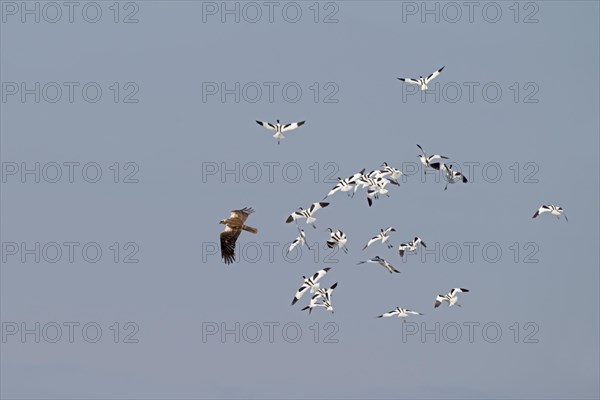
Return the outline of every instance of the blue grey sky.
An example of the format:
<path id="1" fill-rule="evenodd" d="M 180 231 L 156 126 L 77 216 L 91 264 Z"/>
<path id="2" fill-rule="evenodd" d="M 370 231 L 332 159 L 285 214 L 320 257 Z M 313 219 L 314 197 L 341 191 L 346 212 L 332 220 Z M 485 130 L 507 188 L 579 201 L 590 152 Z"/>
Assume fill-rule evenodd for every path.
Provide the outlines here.
<path id="1" fill-rule="evenodd" d="M 270 23 L 268 4 L 240 2 L 151 1 L 79 3 L 69 23 L 69 7 L 43 3 L 2 1 L 0 80 L 2 84 L 0 157 L 2 162 L 0 306 L 2 326 L 0 396 L 7 399 L 56 398 L 599 398 L 599 351 L 599 3 L 595 1 L 476 2 L 472 11 L 459 3 L 461 18 L 446 3 L 426 2 L 439 15 L 422 13 L 423 2 L 374 1 L 276 2 Z M 322 199 L 340 177 L 379 167 L 385 161 L 406 172 L 399 185 L 368 207 L 364 191 L 351 198 L 340 192 L 330 198 L 330 206 L 317 213 L 317 230 L 301 222 L 313 250 L 303 249 L 293 263 L 283 249 L 298 235 L 295 226 L 284 221 L 292 211 Z M 259 229 L 258 235 L 243 233 L 238 240 L 238 261 L 226 267 L 218 255 L 219 220 L 245 205 L 256 209 L 246 223 Z M 333 296 L 334 315 L 322 309 L 301 312 L 309 297 L 289 306 L 302 277 L 332 266 L 322 285 L 339 284 Z M 429 152 L 445 154 L 470 180 L 444 189 L 444 181 L 418 170 L 418 142 Z M 270 133 L 256 124 L 255 120 L 308 121 L 277 145 Z M 426 75 L 445 65 L 424 98 L 396 78 Z M 348 254 L 326 250 L 327 227 L 344 230 L 348 237 Z M 471 289 L 460 297 L 461 307 L 432 307 L 436 296 L 455 287 Z M 362 247 L 380 228 L 395 226 L 391 251 L 376 243 L 363 252 Z M 401 260 L 396 246 L 418 235 L 429 246 Z M 546 215 L 530 218 L 541 203 L 562 205 L 570 221 Z M 399 306 L 425 314 L 402 320 L 374 318 Z M 379 254 L 402 272 L 391 275 L 378 265 L 355 265 Z M 23 14 L 23 3 L 41 14 Z M 240 15 L 222 13 L 225 4 Z M 94 344 L 95 326 L 103 329 Z M 92 103 L 98 86 L 103 94 Z M 55 340 L 56 325 L 63 335 Z"/>

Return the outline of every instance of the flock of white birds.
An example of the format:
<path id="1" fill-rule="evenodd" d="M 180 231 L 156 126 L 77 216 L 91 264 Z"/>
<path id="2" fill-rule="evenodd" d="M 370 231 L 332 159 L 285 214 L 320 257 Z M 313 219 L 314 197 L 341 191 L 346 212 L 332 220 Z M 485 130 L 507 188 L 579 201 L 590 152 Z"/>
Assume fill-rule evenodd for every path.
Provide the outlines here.
<path id="1" fill-rule="evenodd" d="M 298 220 L 305 219 L 306 224 L 316 229 L 316 212 L 329 206 L 324 200 L 338 192 L 344 192 L 352 198 L 359 190 L 364 189 L 369 207 L 383 195 L 389 197 L 389 190 L 385 187 L 391 184 L 399 187 L 399 179 L 403 175 L 402 171 L 384 162 L 379 169 L 365 173 L 365 169 L 355 173 L 345 179 L 338 178 L 338 182 L 327 194 L 322 201 L 313 203 L 306 209 L 300 208 L 288 216 L 286 223 L 295 222 L 299 235 L 289 244 L 288 253 L 299 247 L 305 246 L 309 249 L 306 232 L 298 226 Z M 327 266 L 308 277 L 303 276 L 303 283 L 296 292 L 291 304 L 296 304 L 308 290 L 312 295 L 309 304 L 301 310 L 312 312 L 313 308 L 321 307 L 333 313 L 332 294 L 337 286 L 337 282 L 327 288 L 321 288 L 320 280 L 332 269 Z M 221 234 L 221 248 L 224 261 L 229 264 L 234 258 L 234 244 L 243 229 L 256 234 L 257 230 L 243 224 L 253 209 L 245 208 L 241 210 L 233 210 L 229 219 L 220 221 L 227 226 Z M 416 144 L 422 154 L 418 156 L 426 174 L 429 169 L 441 172 L 446 182 L 444 190 L 447 190 L 449 184 L 468 182 L 467 178 L 460 172 L 453 169 L 453 165 L 443 162 L 449 157 L 438 154 L 427 155 L 422 147 Z M 304 125 L 305 121 L 282 124 L 279 120 L 275 123 L 256 121 L 259 125 L 275 132 L 273 136 L 279 144 L 285 137 L 282 133 L 294 130 Z M 327 228 L 330 236 L 325 245 L 331 249 L 337 247 L 346 253 L 348 238 L 345 233 L 338 229 Z M 468 289 L 457 287 L 451 289 L 447 295 L 438 294 L 435 299 L 434 308 L 439 307 L 443 302 L 447 302 L 449 307 L 458 306 L 458 293 L 467 293 Z M 394 227 L 387 227 L 368 240 L 362 251 L 379 241 L 389 249 L 394 247 L 390 242 L 390 234 L 397 231 Z M 398 245 L 398 251 L 401 258 L 407 252 L 415 253 L 419 246 L 426 247 L 426 243 L 420 237 L 415 237 L 411 240 Z M 444 66 L 426 77 L 397 79 L 407 83 L 419 85 L 421 90 L 428 90 L 427 84 L 441 73 Z M 399 306 L 390 311 L 382 314 L 376 318 L 396 317 L 404 319 L 410 315 L 424 315 L 420 313 Z M 534 213 L 533 218 L 547 212 L 559 219 L 562 215 L 568 221 L 562 207 L 554 205 L 543 205 Z M 385 268 L 390 274 L 401 273 L 393 265 L 379 256 L 358 263 L 358 264 L 373 263 Z"/>
<path id="2" fill-rule="evenodd" d="M 327 194 L 323 200 L 339 192 L 346 192 L 348 196 L 353 197 L 361 189 L 365 190 L 369 207 L 382 195 L 390 196 L 386 186 L 390 184 L 399 186 L 399 179 L 403 173 L 398 169 L 384 162 L 382 168 L 365 173 L 365 169 L 352 175 L 346 179 L 338 178 L 338 182 Z M 308 291 L 312 294 L 309 304 L 301 310 L 311 310 L 316 307 L 321 307 L 333 313 L 332 294 L 338 284 L 337 282 L 327 289 L 322 288 L 319 281 L 330 271 L 332 267 L 327 267 L 316 272 L 310 277 L 303 276 L 303 283 L 294 296 L 292 306 Z M 466 178 L 459 172 L 452 171 L 451 167 L 433 160 L 449 158 L 441 155 L 427 156 L 421 146 L 417 144 L 422 153 L 419 157 L 424 167 L 444 172 L 447 181 L 446 188 L 449 183 L 462 182 L 467 182 Z M 316 228 L 316 212 L 329 206 L 329 202 L 322 201 L 314 203 L 307 209 L 300 208 L 288 216 L 286 223 L 297 222 L 304 218 L 306 223 Z M 337 247 L 346 253 L 348 252 L 347 242 L 348 238 L 344 232 L 338 229 L 326 228 L 330 236 L 326 243 L 327 247 L 331 249 Z M 381 228 L 377 234 L 368 240 L 362 251 L 379 242 L 389 249 L 395 247 L 391 244 L 390 235 L 397 230 L 392 226 L 385 228 Z M 435 309 L 445 301 L 451 306 L 460 306 L 457 302 L 457 293 L 470 291 L 464 288 L 453 288 L 447 295 L 437 295 L 434 305 Z M 408 252 L 415 253 L 419 246 L 427 247 L 425 243 L 419 236 L 412 240 L 399 244 L 398 251 L 401 258 Z M 382 318 L 395 316 L 403 319 L 411 315 L 422 315 L 424 314 L 405 308 L 397 307 L 393 310 L 382 314 L 377 317 Z M 358 265 L 369 263 L 377 264 L 384 268 L 391 274 L 400 272 L 389 262 L 378 255 L 368 260 L 360 261 Z M 299 233 L 298 237 L 292 241 L 288 249 L 288 254 L 298 246 L 308 246 L 306 232 L 296 224 Z"/>

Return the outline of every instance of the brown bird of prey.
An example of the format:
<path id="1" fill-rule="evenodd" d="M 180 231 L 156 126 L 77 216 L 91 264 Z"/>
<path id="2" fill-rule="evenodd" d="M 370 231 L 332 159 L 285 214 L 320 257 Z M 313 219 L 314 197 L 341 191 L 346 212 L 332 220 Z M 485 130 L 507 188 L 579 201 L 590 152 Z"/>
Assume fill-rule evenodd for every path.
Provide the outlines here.
<path id="1" fill-rule="evenodd" d="M 246 207 L 240 210 L 232 210 L 229 218 L 221 220 L 220 223 L 226 225 L 224 231 L 220 234 L 221 250 L 222 257 L 225 263 L 228 264 L 232 263 L 235 259 L 235 244 L 243 229 L 244 230 L 255 234 L 258 232 L 256 228 L 251 227 L 244 224 L 249 215 L 255 211 L 251 208 Z"/>

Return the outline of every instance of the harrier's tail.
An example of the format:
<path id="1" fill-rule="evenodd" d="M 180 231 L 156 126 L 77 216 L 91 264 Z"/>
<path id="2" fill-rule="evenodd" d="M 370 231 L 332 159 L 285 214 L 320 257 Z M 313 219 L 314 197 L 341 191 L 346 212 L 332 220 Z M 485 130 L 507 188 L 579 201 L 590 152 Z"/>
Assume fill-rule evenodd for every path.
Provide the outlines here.
<path id="1" fill-rule="evenodd" d="M 249 226 L 243 225 L 242 228 L 244 230 L 252 233 L 257 234 L 258 230 L 255 228 Z"/>

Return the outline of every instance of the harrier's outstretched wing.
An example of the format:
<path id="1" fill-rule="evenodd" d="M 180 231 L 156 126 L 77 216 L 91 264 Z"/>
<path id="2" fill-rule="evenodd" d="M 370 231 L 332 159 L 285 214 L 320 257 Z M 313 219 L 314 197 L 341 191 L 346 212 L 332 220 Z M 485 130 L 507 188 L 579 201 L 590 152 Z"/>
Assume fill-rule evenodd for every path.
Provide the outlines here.
<path id="1" fill-rule="evenodd" d="M 241 228 L 237 228 L 233 229 L 228 226 L 226 226 L 224 231 L 220 235 L 221 248 L 221 252 L 223 260 L 227 265 L 235 261 L 235 245 L 237 240 L 241 233 Z"/>

